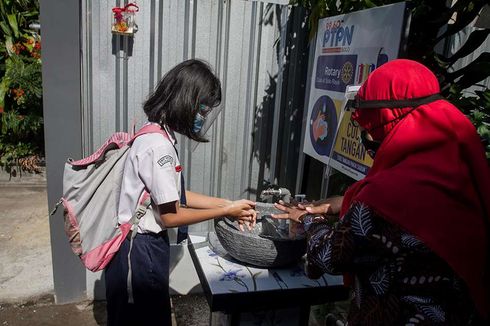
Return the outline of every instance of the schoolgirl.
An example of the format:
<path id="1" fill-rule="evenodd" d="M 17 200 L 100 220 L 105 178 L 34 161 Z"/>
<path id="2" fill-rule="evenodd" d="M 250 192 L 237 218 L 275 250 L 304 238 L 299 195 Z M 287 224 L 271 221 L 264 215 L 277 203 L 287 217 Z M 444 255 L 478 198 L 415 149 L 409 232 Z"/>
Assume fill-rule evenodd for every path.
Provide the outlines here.
<path id="1" fill-rule="evenodd" d="M 169 290 L 169 254 L 170 250 L 167 228 L 176 227 L 196 223 L 217 217 L 228 216 L 236 217 L 242 228 L 244 224 L 251 227 L 255 220 L 254 202 L 247 200 L 231 201 L 187 191 L 182 186 L 181 167 L 176 150 L 174 132 L 178 133 L 198 142 L 207 142 L 203 135 L 203 126 L 209 125 L 216 116 L 221 97 L 221 87 L 219 79 L 214 75 L 207 64 L 198 60 L 188 60 L 177 65 L 166 74 L 144 105 L 144 110 L 148 118 L 147 124 L 152 124 L 161 128 L 165 133 L 149 133 L 136 138 L 130 150 L 125 166 L 119 206 L 119 223 L 127 222 L 133 214 L 144 191 L 150 192 L 152 209 L 143 216 L 138 227 L 138 235 L 134 238 L 130 255 L 133 303 L 128 303 L 127 281 L 128 277 L 128 253 L 130 249 L 130 241 L 126 240 L 105 271 L 108 325 L 171 325 L 171 318 Z"/>

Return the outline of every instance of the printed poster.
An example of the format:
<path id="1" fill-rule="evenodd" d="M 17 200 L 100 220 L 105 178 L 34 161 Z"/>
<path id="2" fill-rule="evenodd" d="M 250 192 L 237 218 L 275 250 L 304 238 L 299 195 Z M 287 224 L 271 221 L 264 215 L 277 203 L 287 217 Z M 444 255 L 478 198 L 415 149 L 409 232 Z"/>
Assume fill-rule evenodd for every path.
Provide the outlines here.
<path id="1" fill-rule="evenodd" d="M 308 105 L 308 114 L 303 152 L 321 161 L 358 180 L 363 178 L 372 164 L 372 160 L 358 140 L 359 131 L 350 123 L 350 113 L 345 113 L 340 121 L 341 113 L 345 100 L 346 87 L 350 85 L 361 85 L 373 70 L 392 59 L 397 58 L 405 19 L 405 2 L 399 3 L 332 17 L 321 19 L 318 27 L 314 61 Z"/>
<path id="2" fill-rule="evenodd" d="M 338 128 L 337 136 L 329 164 L 337 170 L 357 180 L 362 179 L 367 173 L 373 162 L 372 158 L 368 155 L 366 150 L 363 145 L 359 142 L 360 133 L 360 129 L 352 124 L 351 119 L 350 121 L 351 112 L 345 112 L 341 122 Z"/>

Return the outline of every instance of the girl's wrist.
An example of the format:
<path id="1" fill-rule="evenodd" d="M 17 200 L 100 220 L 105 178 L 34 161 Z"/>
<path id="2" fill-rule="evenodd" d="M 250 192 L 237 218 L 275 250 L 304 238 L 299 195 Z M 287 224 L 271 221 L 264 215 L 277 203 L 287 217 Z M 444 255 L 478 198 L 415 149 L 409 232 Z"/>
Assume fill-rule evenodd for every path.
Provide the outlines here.
<path id="1" fill-rule="evenodd" d="M 218 203 L 218 207 L 225 207 L 232 204 L 233 202 L 233 201 L 226 199 L 222 199 L 222 201 L 219 205 Z"/>
<path id="2" fill-rule="evenodd" d="M 225 205 L 221 207 L 220 208 L 221 212 L 222 210 L 222 215 L 223 217 L 227 217 L 229 214 L 229 208 L 228 206 L 230 205 Z"/>

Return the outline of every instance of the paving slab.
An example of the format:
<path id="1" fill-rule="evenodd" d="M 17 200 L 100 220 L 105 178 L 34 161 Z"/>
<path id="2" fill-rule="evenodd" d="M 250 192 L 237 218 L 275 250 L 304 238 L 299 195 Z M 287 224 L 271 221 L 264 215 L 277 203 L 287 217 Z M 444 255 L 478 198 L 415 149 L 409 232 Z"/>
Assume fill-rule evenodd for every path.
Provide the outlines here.
<path id="1" fill-rule="evenodd" d="M 0 302 L 20 302 L 36 296 L 48 294 L 53 292 L 53 281 L 48 212 L 46 185 L 42 183 L 36 184 L 32 183 L 26 184 L 19 183 L 14 185 L 10 184 L 0 183 Z"/>

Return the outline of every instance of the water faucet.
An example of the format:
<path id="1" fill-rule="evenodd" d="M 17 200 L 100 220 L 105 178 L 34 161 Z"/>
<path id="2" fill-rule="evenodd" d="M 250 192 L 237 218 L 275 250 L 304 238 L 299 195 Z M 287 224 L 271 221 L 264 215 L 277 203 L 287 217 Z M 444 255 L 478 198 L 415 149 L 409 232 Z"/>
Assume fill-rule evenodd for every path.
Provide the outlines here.
<path id="1" fill-rule="evenodd" d="M 289 190 L 285 188 L 275 188 L 269 187 L 261 192 L 260 196 L 261 200 L 265 201 L 267 199 L 275 197 L 282 199 L 286 203 L 290 203 L 291 198 L 291 194 Z M 278 232 L 286 237 L 289 236 L 289 224 L 287 219 L 281 219 L 277 221 L 278 227 Z"/>
<path id="2" fill-rule="evenodd" d="M 280 197 L 284 202 L 289 203 L 291 198 L 291 194 L 289 190 L 285 188 L 280 188 L 276 189 L 272 188 L 268 188 L 268 189 L 263 190 L 260 195 L 260 199 L 263 200 L 276 196 L 276 197 Z"/>

